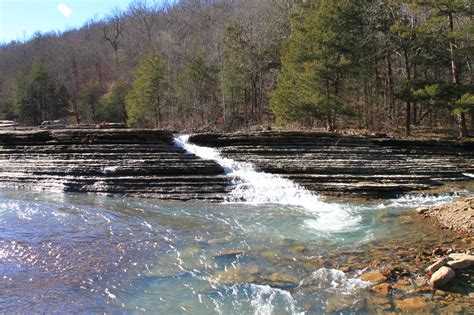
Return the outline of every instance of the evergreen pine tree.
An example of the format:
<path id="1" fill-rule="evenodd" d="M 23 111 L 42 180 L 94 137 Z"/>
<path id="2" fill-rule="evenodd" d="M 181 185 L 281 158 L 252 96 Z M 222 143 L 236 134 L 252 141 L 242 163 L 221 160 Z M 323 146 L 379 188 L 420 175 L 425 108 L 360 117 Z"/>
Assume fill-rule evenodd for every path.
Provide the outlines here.
<path id="1" fill-rule="evenodd" d="M 139 126 L 152 127 L 156 128 L 160 126 L 162 122 L 165 103 L 165 96 L 167 85 L 166 65 L 162 57 L 154 50 L 152 50 L 142 58 L 138 67 L 132 87 L 126 98 L 126 107 L 130 125 L 135 126 Z"/>

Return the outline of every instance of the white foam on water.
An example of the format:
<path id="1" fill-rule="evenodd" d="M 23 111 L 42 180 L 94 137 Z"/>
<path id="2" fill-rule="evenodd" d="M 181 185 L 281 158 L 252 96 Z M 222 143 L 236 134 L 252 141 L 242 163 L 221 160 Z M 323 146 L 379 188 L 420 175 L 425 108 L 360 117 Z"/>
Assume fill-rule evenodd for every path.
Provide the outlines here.
<path id="1" fill-rule="evenodd" d="M 431 205 L 441 205 L 452 202 L 455 198 L 460 196 L 459 193 L 454 193 L 452 194 L 441 194 L 437 195 L 431 194 L 409 194 L 396 198 L 387 200 L 387 201 L 382 203 L 375 206 L 376 209 L 395 208 L 412 208 Z"/>
<path id="2" fill-rule="evenodd" d="M 363 281 L 357 278 L 350 278 L 343 272 L 339 270 L 335 269 L 324 268 L 320 268 L 311 274 L 311 276 L 305 279 L 300 282 L 299 286 L 311 286 L 316 288 L 325 292 L 335 292 L 346 295 L 354 294 L 357 290 L 364 289 L 372 285 L 370 282 Z"/>
<path id="3" fill-rule="evenodd" d="M 231 177 L 236 187 L 226 198 L 226 202 L 235 203 L 244 203 L 256 205 L 263 204 L 277 204 L 297 207 L 306 212 L 316 215 L 318 217 L 306 223 L 306 226 L 319 231 L 338 231 L 355 226 L 361 221 L 361 217 L 353 214 L 350 208 L 337 204 L 332 204 L 321 201 L 320 197 L 290 180 L 278 175 L 257 171 L 253 164 L 245 162 L 239 162 L 232 159 L 222 157 L 217 149 L 199 146 L 189 143 L 189 135 L 177 135 L 174 141 L 177 146 L 183 148 L 188 152 L 207 160 L 214 160 L 224 168 L 226 175 Z"/>
<path id="4" fill-rule="evenodd" d="M 272 314 L 274 309 L 274 302 L 279 300 L 284 302 L 286 306 L 286 311 L 292 314 L 303 314 L 296 311 L 296 302 L 288 291 L 283 290 L 271 287 L 266 285 L 249 284 L 252 291 L 251 302 L 251 306 L 254 310 L 254 314 L 261 315 Z"/>

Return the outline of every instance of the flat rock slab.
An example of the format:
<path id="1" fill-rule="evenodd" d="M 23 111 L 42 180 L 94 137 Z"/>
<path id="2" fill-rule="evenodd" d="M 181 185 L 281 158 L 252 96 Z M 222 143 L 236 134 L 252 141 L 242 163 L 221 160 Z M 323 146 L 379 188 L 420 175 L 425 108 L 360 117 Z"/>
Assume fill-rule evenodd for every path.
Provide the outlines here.
<path id="1" fill-rule="evenodd" d="M 218 148 L 223 156 L 237 160 L 253 163 L 259 170 L 285 176 L 312 191 L 329 195 L 348 195 L 390 198 L 403 193 L 431 189 L 447 183 L 473 180 L 464 173 L 474 173 L 474 145 L 469 143 L 458 143 L 454 141 L 433 141 L 399 140 L 384 138 L 357 136 L 347 136 L 333 133 L 315 132 L 271 132 L 212 134 L 198 134 L 190 137 L 190 141 L 198 145 Z"/>
<path id="2" fill-rule="evenodd" d="M 4 187 L 109 194 L 117 194 L 149 198 L 182 200 L 199 199 L 213 201 L 221 201 L 231 188 L 231 184 L 222 167 L 215 162 L 201 159 L 173 145 L 173 133 L 156 130 L 115 129 L 57 129 L 53 130 L 0 131 L 0 187 Z"/>

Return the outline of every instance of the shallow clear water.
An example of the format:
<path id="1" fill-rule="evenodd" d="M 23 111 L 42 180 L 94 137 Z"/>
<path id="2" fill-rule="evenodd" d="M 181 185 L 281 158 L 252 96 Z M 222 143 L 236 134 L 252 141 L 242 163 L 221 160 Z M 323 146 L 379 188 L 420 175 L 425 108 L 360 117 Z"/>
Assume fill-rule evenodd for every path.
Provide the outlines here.
<path id="1" fill-rule="evenodd" d="M 352 311 L 362 310 L 357 304 L 367 292 L 367 284 L 335 269 L 314 266 L 305 262 L 309 259 L 323 257 L 331 253 L 358 250 L 366 244 L 392 242 L 416 242 L 426 235 L 416 222 L 400 223 L 398 218 L 421 203 L 449 201 L 451 197 L 435 198 L 399 199 L 376 204 L 343 205 L 347 215 L 358 219 L 348 225 L 342 225 L 337 229 L 320 229 L 320 218 L 328 212 L 307 211 L 300 206 L 269 204 L 255 205 L 243 203 L 214 204 L 202 202 L 171 202 L 80 194 L 35 192 L 18 190 L 0 190 L 0 271 L 2 287 L 0 291 L 0 312 L 106 312 L 152 311 L 156 313 L 231 314 L 281 314 L 324 311 L 328 301 L 337 296 L 337 303 L 353 305 Z"/>
<path id="2" fill-rule="evenodd" d="M 285 178 L 255 171 L 253 165 L 224 158 L 216 150 L 189 144 L 187 135 L 175 138 L 175 144 L 203 158 L 215 160 L 222 165 L 235 184 L 235 188 L 222 204 L 199 202 L 171 202 L 80 194 L 0 190 L 0 269 L 2 289 L 0 293 L 0 313 L 59 312 L 148 312 L 168 314 L 283 314 L 337 312 L 366 312 L 369 283 L 357 279 L 365 264 L 346 274 L 338 269 L 344 262 L 372 258 L 373 252 L 382 251 L 387 256 L 387 247 L 413 246 L 438 241 L 444 236 L 428 224 L 421 224 L 412 214 L 414 208 L 421 205 L 449 202 L 454 196 L 407 196 L 396 199 L 365 204 L 328 202 Z"/>

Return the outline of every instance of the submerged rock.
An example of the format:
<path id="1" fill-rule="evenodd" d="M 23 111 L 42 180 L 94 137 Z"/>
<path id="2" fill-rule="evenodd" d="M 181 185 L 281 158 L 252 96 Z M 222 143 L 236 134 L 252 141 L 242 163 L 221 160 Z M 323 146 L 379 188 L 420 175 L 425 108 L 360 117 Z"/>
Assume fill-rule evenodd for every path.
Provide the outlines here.
<path id="1" fill-rule="evenodd" d="M 387 277 L 379 271 L 372 271 L 365 273 L 360 276 L 360 279 L 364 281 L 375 282 L 381 282 L 387 280 Z"/>
<path id="2" fill-rule="evenodd" d="M 252 266 L 254 267 L 246 268 L 241 267 L 237 268 L 228 268 L 227 270 L 216 272 L 211 278 L 221 284 L 229 285 L 243 283 L 254 283 L 257 278 L 257 274 L 259 270 L 258 266 Z"/>
<path id="3" fill-rule="evenodd" d="M 415 312 L 415 311 L 419 312 L 420 310 L 429 308 L 429 306 L 422 297 L 414 297 L 410 298 L 407 298 L 402 300 L 396 301 L 395 302 L 396 308 L 404 312 Z"/>
<path id="4" fill-rule="evenodd" d="M 213 257 L 218 258 L 235 258 L 238 256 L 242 256 L 246 254 L 247 253 L 243 250 L 234 249 L 230 250 L 226 250 L 222 251 Z"/>
<path id="5" fill-rule="evenodd" d="M 393 287 L 389 284 L 387 283 L 383 283 L 372 287 L 371 290 L 377 293 L 382 294 L 388 294 L 391 292 L 392 288 Z"/>
<path id="6" fill-rule="evenodd" d="M 295 276 L 289 274 L 277 273 L 272 273 L 274 274 L 260 276 L 257 280 L 256 283 L 266 285 L 268 285 L 272 287 L 284 289 L 293 288 L 297 286 L 299 281 L 298 280 Z"/>
<path id="7" fill-rule="evenodd" d="M 430 282 L 433 287 L 437 288 L 441 287 L 445 285 L 455 277 L 455 272 L 449 267 L 444 266 L 440 268 L 431 276 Z"/>

